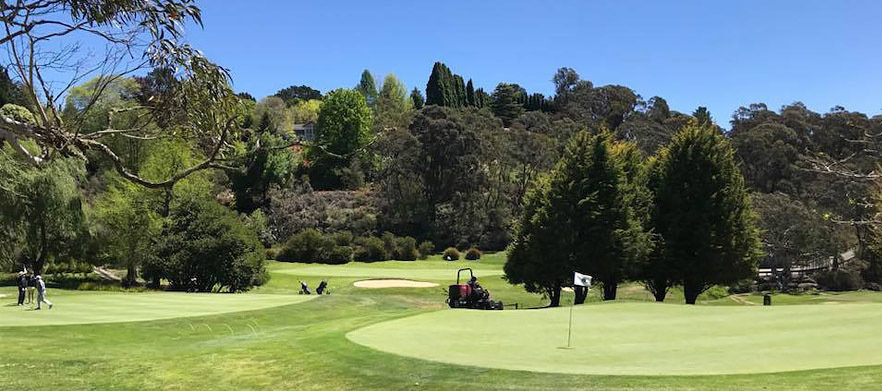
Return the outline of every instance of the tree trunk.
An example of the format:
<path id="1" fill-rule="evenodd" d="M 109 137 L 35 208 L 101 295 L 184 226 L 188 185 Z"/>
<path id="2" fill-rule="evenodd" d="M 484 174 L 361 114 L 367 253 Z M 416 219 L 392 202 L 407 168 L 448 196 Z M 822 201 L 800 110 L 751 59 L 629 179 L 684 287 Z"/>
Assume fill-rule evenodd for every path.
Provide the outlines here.
<path id="1" fill-rule="evenodd" d="M 684 291 L 685 300 L 686 304 L 694 305 L 696 302 L 698 296 L 702 293 L 703 289 L 699 285 L 689 282 L 685 282 L 683 287 Z"/>
<path id="2" fill-rule="evenodd" d="M 573 286 L 575 297 L 574 301 L 574 305 L 578 305 L 583 304 L 586 300 L 588 291 L 588 287 L 578 286 Z"/>
<path id="3" fill-rule="evenodd" d="M 128 261 L 127 264 L 127 271 L 126 276 L 123 282 L 124 287 L 130 287 L 134 286 L 137 280 L 137 269 L 135 261 Z"/>
<path id="4" fill-rule="evenodd" d="M 559 283 L 556 283 L 550 293 L 549 291 L 549 296 L 550 302 L 549 307 L 559 307 L 560 303 L 561 291 L 561 287 Z"/>
<path id="5" fill-rule="evenodd" d="M 658 282 L 654 285 L 655 287 L 653 293 L 656 302 L 662 302 L 665 300 L 668 289 L 667 282 Z"/>
<path id="6" fill-rule="evenodd" d="M 616 296 L 617 288 L 617 283 L 611 283 L 603 282 L 603 301 L 611 300 L 615 300 Z"/>

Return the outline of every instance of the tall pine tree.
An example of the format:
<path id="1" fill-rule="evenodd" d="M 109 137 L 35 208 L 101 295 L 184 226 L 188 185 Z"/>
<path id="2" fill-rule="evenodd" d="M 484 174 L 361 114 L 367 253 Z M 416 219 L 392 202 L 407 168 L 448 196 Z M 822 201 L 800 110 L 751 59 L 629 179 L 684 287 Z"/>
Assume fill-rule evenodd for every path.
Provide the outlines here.
<path id="1" fill-rule="evenodd" d="M 440 62 L 436 62 L 434 65 L 426 87 L 426 96 L 425 105 L 434 105 L 445 106 L 445 97 L 446 85 L 445 74 L 446 66 Z"/>
<path id="2" fill-rule="evenodd" d="M 676 135 L 670 144 L 661 151 L 652 168 L 649 185 L 655 201 L 650 224 L 660 240 L 646 268 L 645 278 L 659 300 L 670 285 L 683 284 L 686 304 L 694 304 L 698 296 L 713 285 L 732 283 L 755 275 L 756 264 L 761 253 L 759 236 L 744 180 L 736 164 L 733 149 L 728 141 L 707 122 L 702 125 L 693 122 Z"/>
<path id="3" fill-rule="evenodd" d="M 413 102 L 413 107 L 417 110 L 422 109 L 425 104 L 425 99 L 422 94 L 418 88 L 414 87 L 411 92 L 410 96 Z"/>
<path id="4" fill-rule="evenodd" d="M 368 106 L 373 107 L 376 100 L 378 96 L 378 91 L 375 80 L 372 74 L 366 69 L 362 73 L 359 83 L 355 89 L 364 96 Z"/>
<path id="5" fill-rule="evenodd" d="M 467 106 L 475 107 L 476 105 L 475 89 L 474 88 L 472 79 L 469 79 L 466 86 L 466 96 Z"/>

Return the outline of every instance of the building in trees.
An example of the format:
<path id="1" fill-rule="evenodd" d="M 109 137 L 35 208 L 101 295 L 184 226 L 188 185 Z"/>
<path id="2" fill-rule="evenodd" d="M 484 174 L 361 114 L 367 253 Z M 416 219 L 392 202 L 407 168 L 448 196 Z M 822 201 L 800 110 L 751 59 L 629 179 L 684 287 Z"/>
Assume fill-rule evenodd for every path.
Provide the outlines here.
<path id="1" fill-rule="evenodd" d="M 315 139 L 316 129 L 314 121 L 302 124 L 294 124 L 293 129 L 294 133 L 298 139 L 306 141 L 312 141 Z"/>

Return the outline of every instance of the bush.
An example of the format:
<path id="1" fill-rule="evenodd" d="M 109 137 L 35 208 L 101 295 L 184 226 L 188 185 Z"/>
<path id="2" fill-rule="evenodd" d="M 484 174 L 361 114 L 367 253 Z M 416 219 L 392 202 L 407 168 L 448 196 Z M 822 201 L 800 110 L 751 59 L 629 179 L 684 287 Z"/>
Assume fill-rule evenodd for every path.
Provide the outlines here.
<path id="1" fill-rule="evenodd" d="M 395 259 L 402 261 L 415 261 L 419 255 L 416 246 L 416 241 L 414 238 L 407 236 L 409 237 L 400 237 L 396 238 L 395 242 L 396 246 L 396 250 Z"/>
<path id="2" fill-rule="evenodd" d="M 434 244 L 430 241 L 424 241 L 419 244 L 418 249 L 419 255 L 419 259 L 426 259 L 434 253 Z"/>
<path id="3" fill-rule="evenodd" d="M 294 186 L 284 189 L 273 188 L 268 191 L 269 205 L 266 210 L 267 226 L 275 238 L 282 241 L 296 233 L 308 228 L 315 228 L 322 232 L 337 232 L 346 231 L 358 236 L 376 235 L 379 199 L 370 192 L 362 191 L 314 191 L 306 184 L 302 184 L 299 189 Z"/>
<path id="4" fill-rule="evenodd" d="M 361 262 L 375 262 L 388 260 L 388 254 L 385 248 L 383 240 L 376 237 L 360 237 L 354 240 L 356 247 L 354 253 L 354 260 Z"/>
<path id="5" fill-rule="evenodd" d="M 240 221 L 235 213 L 225 208 L 212 199 L 193 199 L 184 199 L 180 204 L 173 207 L 169 216 L 164 223 L 161 235 L 156 246 L 156 254 L 144 266 L 158 277 L 168 280 L 173 289 L 186 289 L 192 286 L 191 279 L 195 277 L 195 287 L 201 291 L 225 291 L 235 292 L 247 290 L 257 283 L 265 281 L 264 261 L 265 257 L 264 249 L 255 232 Z"/>
<path id="6" fill-rule="evenodd" d="M 704 300 L 715 300 L 723 298 L 730 295 L 726 287 L 718 285 L 714 285 L 702 293 L 701 295 Z"/>
<path id="7" fill-rule="evenodd" d="M 746 279 L 738 282 L 732 285 L 728 289 L 729 294 L 738 294 L 749 293 L 753 291 L 756 287 L 754 280 L 750 279 Z"/>
<path id="8" fill-rule="evenodd" d="M 353 234 L 348 231 L 341 231 L 330 235 L 331 240 L 333 241 L 336 246 L 351 246 L 353 242 Z"/>
<path id="9" fill-rule="evenodd" d="M 815 275 L 815 279 L 820 286 L 827 290 L 836 291 L 845 291 L 858 290 L 862 288 L 864 284 L 859 272 L 855 271 L 845 270 L 840 269 L 821 272 Z"/>
<path id="10" fill-rule="evenodd" d="M 467 251 L 465 255 L 465 259 L 468 260 L 478 260 L 483 256 L 482 252 L 478 249 L 474 247 L 470 247 Z"/>
<path id="11" fill-rule="evenodd" d="M 390 232 L 384 232 L 381 237 L 384 247 L 388 257 L 395 258 L 397 250 L 396 239 L 395 235 Z"/>
<path id="12" fill-rule="evenodd" d="M 334 241 L 324 235 L 315 229 L 305 229 L 291 236 L 277 255 L 277 259 L 281 261 L 294 262 L 320 262 L 326 258 L 334 246 Z"/>
<path id="13" fill-rule="evenodd" d="M 345 264 L 351 262 L 353 258 L 353 248 L 349 246 L 334 246 L 329 252 L 324 260 L 327 264 Z"/>
<path id="14" fill-rule="evenodd" d="M 273 260 L 277 259 L 279 251 L 280 251 L 278 248 L 273 247 L 265 249 L 265 254 L 267 259 L 271 259 Z"/>
<path id="15" fill-rule="evenodd" d="M 459 260 L 460 254 L 458 250 L 453 247 L 449 247 L 443 251 L 443 259 L 448 260 L 454 261 Z"/>

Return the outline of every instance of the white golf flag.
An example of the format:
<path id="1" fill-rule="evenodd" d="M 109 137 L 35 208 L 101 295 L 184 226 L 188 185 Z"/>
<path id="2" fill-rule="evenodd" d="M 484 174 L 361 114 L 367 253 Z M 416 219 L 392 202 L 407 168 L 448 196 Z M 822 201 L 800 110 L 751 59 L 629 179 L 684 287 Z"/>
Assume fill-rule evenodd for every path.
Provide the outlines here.
<path id="1" fill-rule="evenodd" d="M 573 282 L 574 286 L 579 286 L 590 287 L 591 285 L 592 278 L 593 277 L 576 272 L 574 274 L 574 280 Z"/>

